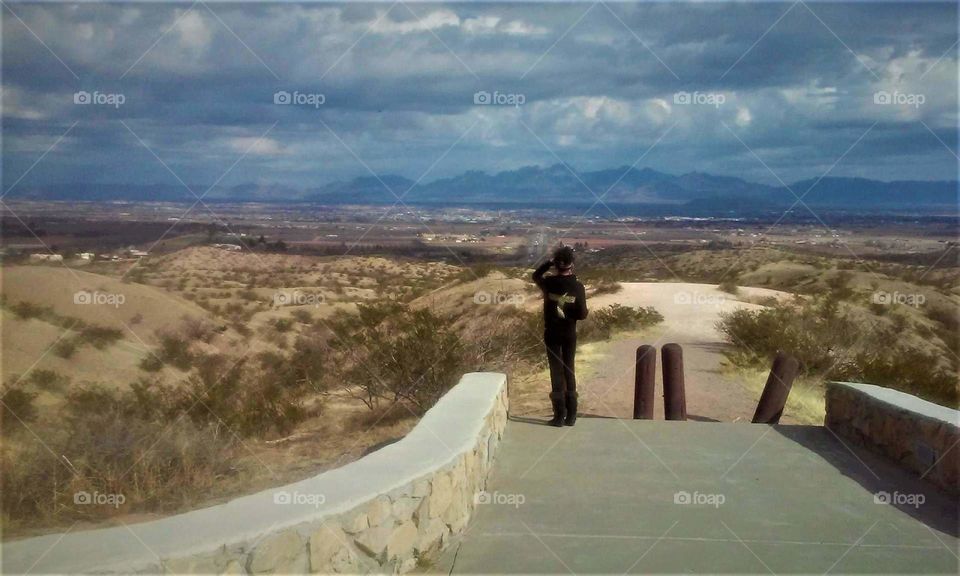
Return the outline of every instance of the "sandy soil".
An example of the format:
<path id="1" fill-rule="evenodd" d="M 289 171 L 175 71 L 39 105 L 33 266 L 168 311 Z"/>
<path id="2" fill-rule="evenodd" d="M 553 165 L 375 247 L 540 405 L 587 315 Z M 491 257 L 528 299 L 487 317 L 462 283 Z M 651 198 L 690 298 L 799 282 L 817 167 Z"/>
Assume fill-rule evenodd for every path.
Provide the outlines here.
<path id="1" fill-rule="evenodd" d="M 683 283 L 622 283 L 623 289 L 618 293 L 599 296 L 588 302 L 595 309 L 615 303 L 631 306 L 652 306 L 664 316 L 664 322 L 653 329 L 640 334 L 624 334 L 610 341 L 589 346 L 578 362 L 578 385 L 581 391 L 582 412 L 587 415 L 628 418 L 632 417 L 635 351 L 639 345 L 650 344 L 659 348 L 670 341 L 683 346 L 688 419 L 694 420 L 721 421 L 750 421 L 759 395 L 737 379 L 732 372 L 723 369 L 725 343 L 715 325 L 721 313 L 741 308 L 758 309 L 762 306 L 748 302 L 770 297 L 781 299 L 790 298 L 790 294 L 767 289 L 742 287 L 736 296 L 722 292 L 714 285 Z M 663 419 L 661 372 L 662 365 L 658 356 L 655 418 Z M 789 414 L 785 414 L 782 423 L 794 423 Z"/>

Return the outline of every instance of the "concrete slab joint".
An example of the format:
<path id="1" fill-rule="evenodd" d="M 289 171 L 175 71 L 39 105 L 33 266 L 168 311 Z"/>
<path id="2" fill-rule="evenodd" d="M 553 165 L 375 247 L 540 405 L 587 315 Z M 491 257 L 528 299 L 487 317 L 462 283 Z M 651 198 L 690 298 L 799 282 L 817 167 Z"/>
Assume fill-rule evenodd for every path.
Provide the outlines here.
<path id="1" fill-rule="evenodd" d="M 468 373 L 429 411 L 406 437 L 355 462 L 302 481 L 244 497 L 219 505 L 133 526 L 139 539 L 130 539 L 126 527 L 41 536 L 3 545 L 4 570 L 11 572 L 59 573 L 160 572 L 171 574 L 305 574 L 404 573 L 437 556 L 451 543 L 451 535 L 463 532 L 473 510 L 476 491 L 484 485 L 506 421 L 508 407 L 506 376 L 498 373 Z"/>

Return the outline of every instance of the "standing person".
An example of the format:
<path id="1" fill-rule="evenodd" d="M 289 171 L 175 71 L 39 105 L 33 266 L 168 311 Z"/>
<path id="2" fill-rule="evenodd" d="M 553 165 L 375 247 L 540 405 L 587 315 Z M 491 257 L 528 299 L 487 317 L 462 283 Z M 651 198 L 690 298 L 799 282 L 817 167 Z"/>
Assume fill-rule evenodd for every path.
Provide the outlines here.
<path id="1" fill-rule="evenodd" d="M 577 392 L 574 366 L 577 340 L 576 333 L 576 322 L 586 318 L 587 312 L 585 289 L 573 273 L 574 253 L 570 246 L 562 246 L 555 251 L 552 259 L 539 266 L 533 274 L 533 280 L 543 293 L 543 310 L 545 327 L 544 340 L 547 352 L 551 381 L 550 397 L 554 416 L 548 423 L 553 426 L 574 426 L 577 413 Z M 544 276 L 551 266 L 556 266 L 556 274 Z"/>

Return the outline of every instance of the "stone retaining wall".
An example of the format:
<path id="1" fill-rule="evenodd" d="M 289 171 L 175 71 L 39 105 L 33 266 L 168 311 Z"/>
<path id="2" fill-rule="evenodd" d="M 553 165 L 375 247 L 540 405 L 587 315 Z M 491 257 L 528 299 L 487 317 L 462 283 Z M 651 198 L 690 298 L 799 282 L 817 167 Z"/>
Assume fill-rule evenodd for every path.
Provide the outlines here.
<path id="1" fill-rule="evenodd" d="M 503 374 L 473 373 L 465 375 L 422 419 L 406 437 L 348 465 L 290 485 L 240 498 L 225 504 L 151 522 L 114 528 L 40 537 L 8 543 L 3 546 L 3 574 L 25 573 L 130 572 L 212 574 L 395 573 L 410 571 L 420 561 L 436 555 L 463 531 L 474 509 L 477 495 L 483 490 L 506 423 L 508 406 L 506 378 Z"/>
<path id="2" fill-rule="evenodd" d="M 960 492 L 960 412 L 929 402 L 899 391 L 867 384 L 830 382 L 826 394 L 826 426 L 840 436 L 880 453 L 954 495 Z"/>

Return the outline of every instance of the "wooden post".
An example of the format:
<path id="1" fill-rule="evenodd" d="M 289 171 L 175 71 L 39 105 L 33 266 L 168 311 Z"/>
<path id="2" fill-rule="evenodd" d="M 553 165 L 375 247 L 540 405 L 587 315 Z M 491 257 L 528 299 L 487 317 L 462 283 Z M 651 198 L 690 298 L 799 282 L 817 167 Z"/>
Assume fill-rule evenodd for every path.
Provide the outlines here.
<path id="1" fill-rule="evenodd" d="M 794 380 L 798 372 L 799 366 L 797 360 L 783 352 L 778 352 L 775 358 L 752 420 L 753 423 L 777 424 L 781 417 Z"/>
<path id="2" fill-rule="evenodd" d="M 670 343 L 663 346 L 661 352 L 663 364 L 664 406 L 666 420 L 686 420 L 685 392 L 682 349 L 680 345 L 675 343 Z"/>
<path id="3" fill-rule="evenodd" d="M 641 345 L 636 351 L 634 400 L 633 419 L 654 419 L 654 407 L 656 360 L 656 349 L 649 345 Z"/>

